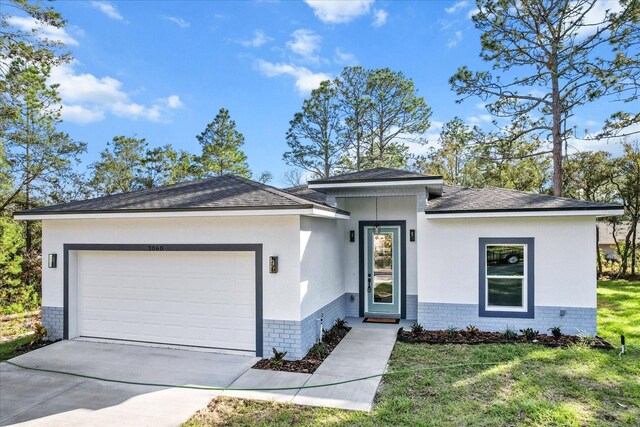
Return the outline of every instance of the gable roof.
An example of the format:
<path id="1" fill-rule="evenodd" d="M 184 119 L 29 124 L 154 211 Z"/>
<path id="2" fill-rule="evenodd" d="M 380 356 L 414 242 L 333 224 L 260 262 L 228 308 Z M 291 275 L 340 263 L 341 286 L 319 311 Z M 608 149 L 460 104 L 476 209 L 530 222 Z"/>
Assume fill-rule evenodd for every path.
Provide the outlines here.
<path id="1" fill-rule="evenodd" d="M 366 182 L 385 181 L 425 180 L 433 180 L 442 179 L 442 176 L 436 175 L 428 175 L 410 171 L 381 167 L 373 169 L 358 171 L 316 180 L 309 181 L 309 184 L 338 183 Z"/>
<path id="2" fill-rule="evenodd" d="M 305 198 L 247 179 L 232 175 L 225 175 L 212 178 L 176 184 L 144 190 L 118 194 L 65 204 L 43 207 L 17 212 L 16 215 L 108 213 L 165 211 L 267 210 L 317 208 L 327 211 L 348 214 L 322 202 Z"/>
<path id="3" fill-rule="evenodd" d="M 502 188 L 490 187 L 478 189 L 444 184 L 442 196 L 428 201 L 425 211 L 427 215 L 468 213 L 479 213 L 549 211 L 609 211 L 618 211 L 622 209 L 622 205 L 592 202 L 532 193 Z"/>

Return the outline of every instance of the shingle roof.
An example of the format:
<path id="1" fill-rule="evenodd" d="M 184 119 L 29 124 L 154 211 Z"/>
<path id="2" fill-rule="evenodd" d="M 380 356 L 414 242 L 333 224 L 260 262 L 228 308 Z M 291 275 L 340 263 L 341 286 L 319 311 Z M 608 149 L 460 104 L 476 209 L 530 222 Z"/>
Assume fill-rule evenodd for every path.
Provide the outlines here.
<path id="1" fill-rule="evenodd" d="M 490 187 L 479 189 L 457 186 L 443 185 L 443 196 L 429 200 L 425 213 L 432 214 L 482 212 L 517 211 L 599 210 L 617 210 L 622 209 L 622 205 L 591 202 L 531 193 L 501 188 Z"/>
<path id="2" fill-rule="evenodd" d="M 432 179 L 440 179 L 443 177 L 436 175 L 428 175 L 415 172 L 397 169 L 378 167 L 378 168 L 348 173 L 334 176 L 317 180 L 310 181 L 309 184 L 334 183 L 359 182 L 376 181 L 395 181 L 419 179 L 423 179 L 427 180 Z"/>
<path id="3" fill-rule="evenodd" d="M 295 196 L 299 197 L 318 203 L 324 204 L 326 201 L 326 194 L 319 191 L 314 190 L 308 188 L 308 185 L 301 185 L 299 186 L 282 189 L 286 192 Z"/>
<path id="4" fill-rule="evenodd" d="M 317 207 L 334 211 L 339 211 L 323 202 L 297 196 L 270 186 L 232 175 L 224 175 L 218 177 L 126 193 L 118 194 L 64 204 L 44 207 L 18 212 L 18 214 L 77 213 L 139 211 L 219 210 L 260 209 L 291 209 Z"/>

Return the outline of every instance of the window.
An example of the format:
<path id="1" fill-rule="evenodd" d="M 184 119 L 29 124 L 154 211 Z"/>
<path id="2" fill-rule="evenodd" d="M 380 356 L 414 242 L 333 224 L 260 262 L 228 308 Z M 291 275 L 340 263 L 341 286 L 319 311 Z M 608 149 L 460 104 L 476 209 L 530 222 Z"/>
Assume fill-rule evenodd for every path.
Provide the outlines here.
<path id="1" fill-rule="evenodd" d="M 514 317 L 533 318 L 534 312 L 534 288 L 533 259 L 534 243 L 532 238 L 507 238 L 503 239 L 491 238 L 481 238 L 480 243 L 480 268 L 479 287 L 480 293 L 479 316 L 484 317 Z"/>

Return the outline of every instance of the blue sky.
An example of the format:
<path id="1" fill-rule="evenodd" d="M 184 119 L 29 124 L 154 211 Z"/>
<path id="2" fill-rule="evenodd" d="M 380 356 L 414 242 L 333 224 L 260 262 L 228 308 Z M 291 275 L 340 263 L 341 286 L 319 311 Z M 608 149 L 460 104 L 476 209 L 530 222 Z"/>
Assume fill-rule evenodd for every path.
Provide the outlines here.
<path id="1" fill-rule="evenodd" d="M 460 65 L 467 65 L 472 69 L 488 68 L 479 59 L 479 34 L 469 17 L 475 9 L 471 1 L 365 1 L 348 2 L 238 1 L 156 1 L 89 2 L 59 1 L 52 5 L 69 21 L 66 29 L 50 36 L 64 40 L 75 58 L 73 63 L 53 71 L 52 80 L 59 83 L 63 104 L 64 129 L 74 138 L 89 144 L 84 164 L 89 165 L 114 135 L 145 137 L 151 146 L 170 144 L 196 153 L 200 150 L 196 138 L 222 106 L 227 108 L 245 138 L 249 165 L 256 175 L 265 170 L 271 171 L 276 179 L 271 183 L 279 186 L 288 167 L 281 159 L 287 148 L 284 139 L 289 122 L 310 90 L 322 80 L 337 75 L 344 66 L 358 64 L 368 68 L 387 67 L 401 71 L 414 80 L 419 91 L 433 111 L 430 139 L 436 138 L 441 124 L 458 115 L 471 124 L 488 126 L 491 119 L 479 99 L 471 99 L 458 106 L 447 81 Z M 608 103 L 586 107 L 578 111 L 574 124 L 580 129 L 598 130 L 605 118 L 615 107 Z M 577 143 L 578 148 L 602 148 L 616 150 L 612 145 Z M 425 148 L 416 146 L 411 151 L 419 152 Z"/>

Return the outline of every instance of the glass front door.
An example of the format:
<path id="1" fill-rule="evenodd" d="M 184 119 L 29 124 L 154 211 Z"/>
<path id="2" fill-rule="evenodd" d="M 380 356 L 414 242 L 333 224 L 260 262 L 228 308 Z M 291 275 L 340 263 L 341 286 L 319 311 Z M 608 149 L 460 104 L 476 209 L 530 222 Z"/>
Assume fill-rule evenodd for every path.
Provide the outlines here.
<path id="1" fill-rule="evenodd" d="M 400 283 L 399 270 L 400 272 L 399 258 L 400 254 L 399 231 L 398 227 L 384 227 L 374 228 L 367 228 L 367 243 L 366 247 L 367 253 L 367 277 L 366 287 L 367 295 L 367 312 L 374 313 L 399 314 Z"/>

